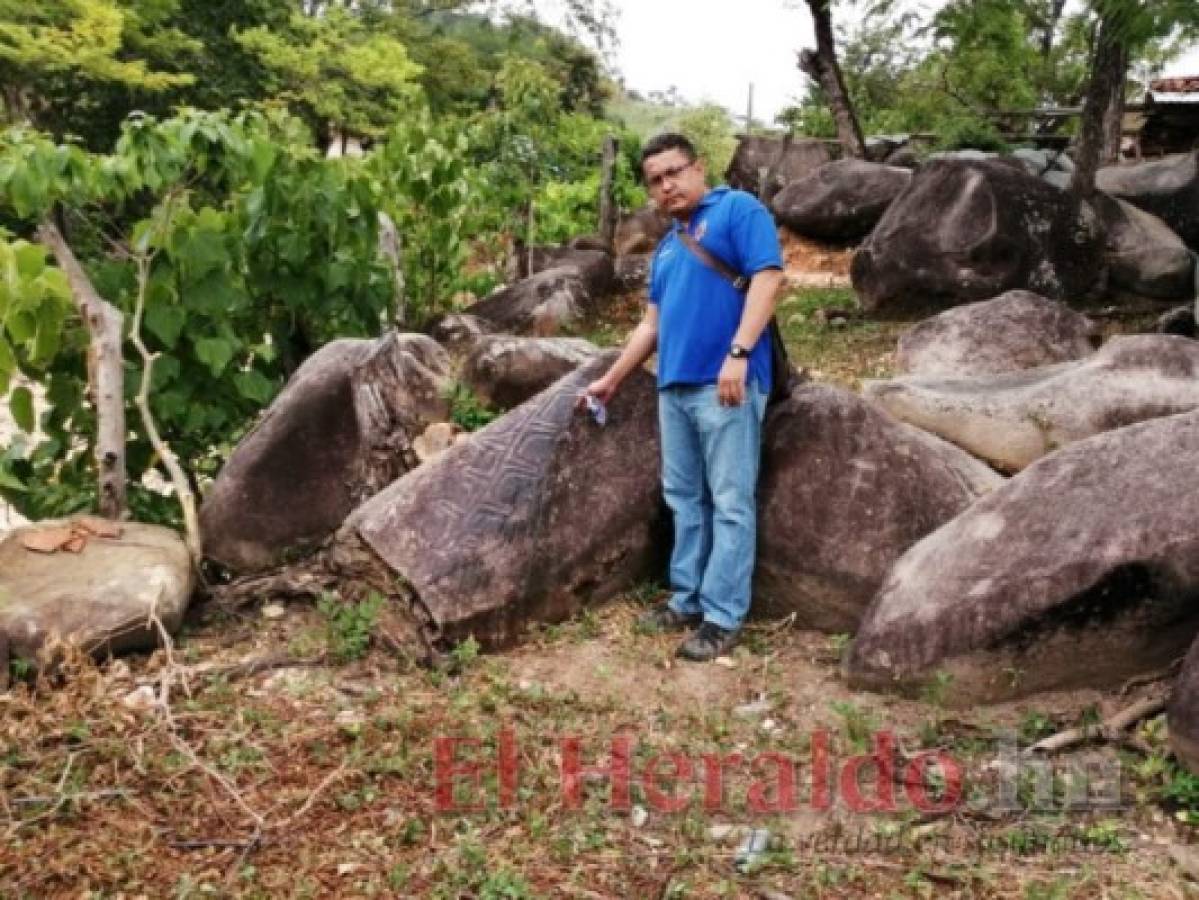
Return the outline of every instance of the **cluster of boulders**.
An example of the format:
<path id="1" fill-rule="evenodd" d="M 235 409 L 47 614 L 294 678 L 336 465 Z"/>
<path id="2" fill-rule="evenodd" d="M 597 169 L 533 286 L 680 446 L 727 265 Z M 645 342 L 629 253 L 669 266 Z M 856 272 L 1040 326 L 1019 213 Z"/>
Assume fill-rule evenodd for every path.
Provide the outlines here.
<path id="1" fill-rule="evenodd" d="M 1117 165 L 1099 170 L 1096 195 L 1084 202 L 1069 190 L 1074 167 L 1066 153 L 1021 148 L 1008 155 L 971 150 L 931 154 L 921 163 L 899 137 L 874 141 L 867 159 L 830 160 L 823 142 L 756 137 L 743 140 L 727 172 L 730 183 L 767 199 L 778 221 L 799 236 L 859 245 L 850 274 L 864 309 L 878 316 L 984 300 L 1010 290 L 1027 290 L 1057 300 L 1084 300 L 1113 290 L 1164 300 L 1192 300 L 1195 295 L 1195 251 L 1199 249 L 1199 151 L 1136 165 Z"/>

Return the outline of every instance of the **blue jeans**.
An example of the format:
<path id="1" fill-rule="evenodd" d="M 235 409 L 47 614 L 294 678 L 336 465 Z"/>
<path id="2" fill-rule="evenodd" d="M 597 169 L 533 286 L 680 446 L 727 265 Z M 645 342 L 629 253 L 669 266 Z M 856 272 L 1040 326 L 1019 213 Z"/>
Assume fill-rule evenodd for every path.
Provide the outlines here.
<path id="1" fill-rule="evenodd" d="M 673 385 L 658 392 L 664 498 L 673 514 L 675 539 L 670 563 L 671 607 L 683 615 L 702 613 L 704 620 L 730 630 L 739 628 L 749 609 L 756 544 L 756 488 L 761 450 L 761 424 L 768 398 L 752 384 L 746 387 L 746 400 L 738 407 L 720 406 L 715 385 Z"/>

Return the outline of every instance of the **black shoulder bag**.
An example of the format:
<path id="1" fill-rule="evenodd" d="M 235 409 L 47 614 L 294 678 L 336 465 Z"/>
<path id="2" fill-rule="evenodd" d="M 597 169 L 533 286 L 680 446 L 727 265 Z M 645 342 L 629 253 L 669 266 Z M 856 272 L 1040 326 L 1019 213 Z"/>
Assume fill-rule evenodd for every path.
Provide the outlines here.
<path id="1" fill-rule="evenodd" d="M 767 326 L 771 348 L 771 389 L 768 399 L 768 404 L 774 404 L 783 400 L 789 395 L 795 374 L 788 357 L 776 316 L 772 316 Z M 747 292 L 751 279 L 746 276 L 738 273 L 703 247 L 686 229 L 682 228 L 678 232 L 678 236 L 688 250 L 707 266 L 719 274 L 743 295 Z"/>

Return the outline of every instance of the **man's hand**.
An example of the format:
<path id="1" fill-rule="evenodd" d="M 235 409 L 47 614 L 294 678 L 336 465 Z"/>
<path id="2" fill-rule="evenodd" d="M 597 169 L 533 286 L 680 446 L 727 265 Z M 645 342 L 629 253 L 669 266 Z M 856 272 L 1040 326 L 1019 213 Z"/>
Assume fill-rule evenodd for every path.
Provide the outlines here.
<path id="1" fill-rule="evenodd" d="M 724 406 L 738 406 L 744 403 L 748 368 L 748 358 L 736 359 L 730 356 L 725 359 L 719 374 L 717 386 L 717 392 L 719 403 Z"/>
<path id="2" fill-rule="evenodd" d="M 605 405 L 609 404 L 616 391 L 618 384 L 610 372 L 589 384 L 582 395 L 576 400 L 576 409 L 582 410 L 586 408 L 586 396 L 590 395 Z"/>

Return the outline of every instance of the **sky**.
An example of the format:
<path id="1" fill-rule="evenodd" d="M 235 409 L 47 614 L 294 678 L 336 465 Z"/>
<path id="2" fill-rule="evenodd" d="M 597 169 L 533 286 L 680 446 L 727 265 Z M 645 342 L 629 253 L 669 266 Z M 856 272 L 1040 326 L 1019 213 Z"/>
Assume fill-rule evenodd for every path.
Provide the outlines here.
<path id="1" fill-rule="evenodd" d="M 615 61 L 628 87 L 639 92 L 666 91 L 674 84 L 684 99 L 694 102 L 713 100 L 740 117 L 745 114 L 749 84 L 754 84 L 754 119 L 771 124 L 776 113 L 804 92 L 805 77 L 795 68 L 797 50 L 814 44 L 810 15 L 801 0 L 611 0 L 619 15 L 617 27 L 620 42 Z M 1199 45 L 1166 69 L 1165 74 L 1199 74 Z M 552 7 L 555 0 L 542 0 L 536 5 Z M 932 0 L 923 6 L 938 5 Z"/>

